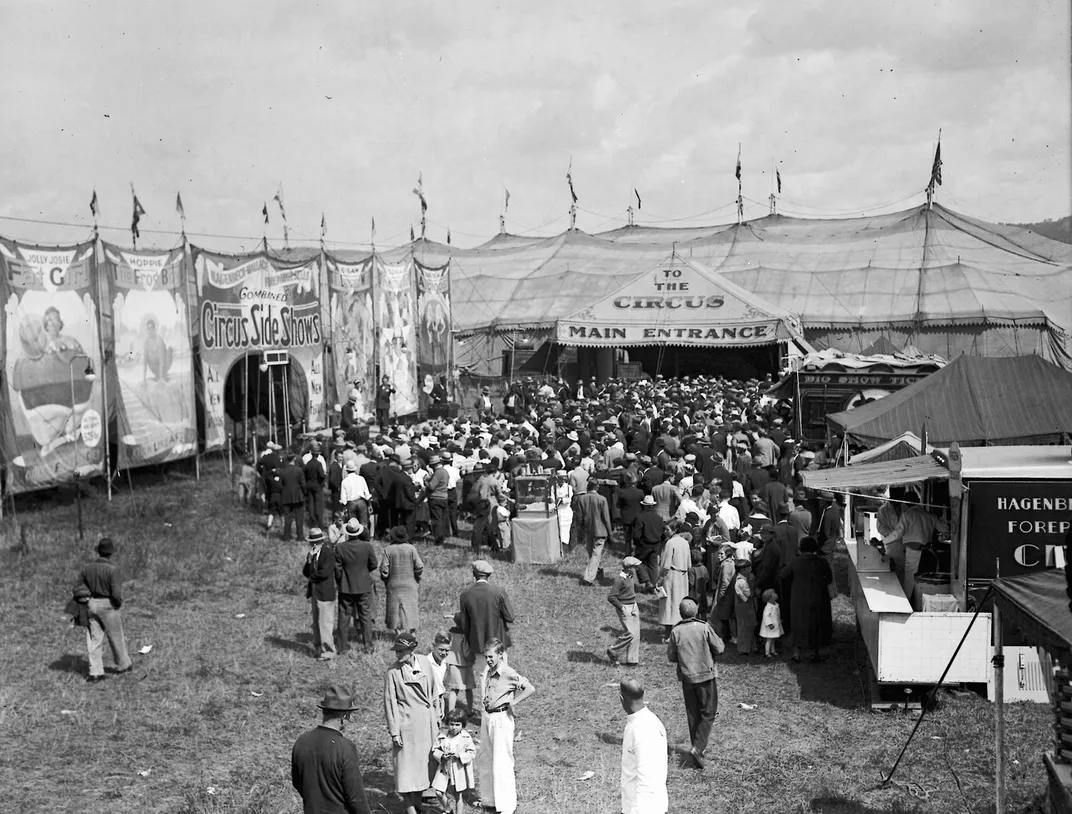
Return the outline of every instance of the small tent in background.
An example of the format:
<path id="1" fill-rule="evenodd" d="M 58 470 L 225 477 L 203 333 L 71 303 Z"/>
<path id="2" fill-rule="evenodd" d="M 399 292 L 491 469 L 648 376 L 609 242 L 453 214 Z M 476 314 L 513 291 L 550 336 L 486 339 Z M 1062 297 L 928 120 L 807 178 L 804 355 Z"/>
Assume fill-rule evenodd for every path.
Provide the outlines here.
<path id="1" fill-rule="evenodd" d="M 1036 356 L 990 358 L 963 356 L 918 382 L 871 404 L 829 415 L 826 421 L 833 430 L 848 437 L 850 442 L 871 447 L 890 441 L 905 432 L 926 429 L 928 441 L 936 446 L 947 446 L 955 441 L 965 446 L 1056 443 L 1072 431 L 1072 374 Z"/>

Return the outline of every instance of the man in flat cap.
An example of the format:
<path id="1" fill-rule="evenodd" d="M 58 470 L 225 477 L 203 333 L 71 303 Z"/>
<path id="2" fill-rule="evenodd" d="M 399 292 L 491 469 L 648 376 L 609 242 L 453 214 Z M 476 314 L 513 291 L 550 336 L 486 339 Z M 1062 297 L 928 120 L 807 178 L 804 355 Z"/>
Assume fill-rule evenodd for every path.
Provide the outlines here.
<path id="1" fill-rule="evenodd" d="M 514 622 L 515 613 L 508 595 L 502 587 L 490 584 L 490 578 L 493 572 L 492 564 L 484 559 L 472 562 L 472 572 L 475 581 L 460 594 L 461 626 L 463 638 L 468 646 L 467 658 L 472 665 L 483 655 L 486 642 L 492 639 L 500 639 L 507 650 L 511 644 L 508 626 Z"/>
<path id="2" fill-rule="evenodd" d="M 342 734 L 353 711 L 358 709 L 353 696 L 338 685 L 329 688 L 318 706 L 322 712 L 322 724 L 298 737 L 292 749 L 292 785 L 302 798 L 304 814 L 318 814 L 329 811 L 350 814 L 372 814 L 364 789 L 361 769 L 355 745 Z"/>

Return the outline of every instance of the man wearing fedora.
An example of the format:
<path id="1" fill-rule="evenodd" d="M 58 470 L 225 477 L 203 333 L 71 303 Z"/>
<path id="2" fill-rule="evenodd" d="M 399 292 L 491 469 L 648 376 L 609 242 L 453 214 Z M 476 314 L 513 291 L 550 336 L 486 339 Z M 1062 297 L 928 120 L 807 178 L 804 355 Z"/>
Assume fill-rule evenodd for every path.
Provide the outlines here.
<path id="1" fill-rule="evenodd" d="M 493 420 L 494 416 L 494 408 L 491 396 L 490 387 L 486 385 L 481 388 L 481 393 L 475 404 L 475 408 L 477 412 L 479 421 L 486 422 Z"/>
<path id="2" fill-rule="evenodd" d="M 282 538 L 285 542 L 291 539 L 291 525 L 295 524 L 297 538 L 301 539 L 303 535 L 306 484 L 304 471 L 298 464 L 297 455 L 287 454 L 286 462 L 280 474 L 281 482 L 281 499 L 285 513 L 285 519 Z"/>
<path id="3" fill-rule="evenodd" d="M 120 612 L 122 604 L 121 582 L 111 558 L 115 551 L 114 542 L 105 536 L 97 544 L 98 559 L 85 565 L 81 573 L 79 585 L 88 589 L 88 622 L 86 635 L 89 666 L 88 682 L 96 682 L 105 679 L 103 660 L 103 642 L 106 637 L 111 648 L 117 673 L 127 673 L 133 666 L 127 650 Z"/>
<path id="4" fill-rule="evenodd" d="M 348 395 L 348 402 L 341 407 L 340 428 L 346 430 L 356 426 L 358 422 L 358 417 L 356 413 L 359 394 L 357 388 L 351 388 Z"/>
<path id="5" fill-rule="evenodd" d="M 391 385 L 389 376 L 385 374 L 382 378 L 381 382 L 377 390 L 375 404 L 377 423 L 382 433 L 385 432 L 389 422 L 391 403 L 391 399 L 396 389 Z"/>
<path id="6" fill-rule="evenodd" d="M 641 590 L 652 592 L 659 578 L 659 555 L 665 532 L 665 522 L 657 511 L 656 500 L 649 494 L 641 500 L 641 512 L 636 522 L 632 555 L 640 561 L 637 571 L 638 586 Z"/>
<path id="7" fill-rule="evenodd" d="M 303 574 L 308 581 L 306 594 L 311 606 L 314 648 L 320 660 L 330 660 L 336 657 L 334 634 L 336 608 L 335 554 L 321 529 L 314 528 L 309 531 L 307 538 L 309 549 L 303 570 Z"/>
<path id="8" fill-rule="evenodd" d="M 340 505 L 348 518 L 356 518 L 362 527 L 367 529 L 369 525 L 369 505 L 372 500 L 372 496 L 367 481 L 358 471 L 357 461 L 351 460 L 344 464 L 345 473 L 340 486 Z"/>
<path id="9" fill-rule="evenodd" d="M 353 712 L 360 708 L 355 703 L 355 697 L 336 684 L 329 688 L 318 706 L 322 712 L 322 721 L 319 726 L 299 736 L 292 749 L 292 785 L 302 798 L 304 814 L 321 814 L 325 812 L 344 812 L 348 814 L 372 814 L 366 796 L 356 746 L 342 734 Z"/>
<path id="10" fill-rule="evenodd" d="M 373 574 L 378 570 L 378 557 L 374 546 L 368 539 L 358 519 L 350 519 L 344 528 L 344 537 L 335 547 L 335 576 L 338 583 L 338 653 L 343 654 L 349 650 L 349 636 L 350 624 L 353 620 L 362 638 L 364 652 L 369 653 L 373 652 L 373 639 L 372 635 L 375 599 Z"/>
<path id="11" fill-rule="evenodd" d="M 450 459 L 449 453 L 444 453 L 431 459 L 432 473 L 425 485 L 424 490 L 427 497 L 430 524 L 435 546 L 441 546 L 451 531 L 450 524 L 448 496 L 450 477 L 443 463 Z"/>

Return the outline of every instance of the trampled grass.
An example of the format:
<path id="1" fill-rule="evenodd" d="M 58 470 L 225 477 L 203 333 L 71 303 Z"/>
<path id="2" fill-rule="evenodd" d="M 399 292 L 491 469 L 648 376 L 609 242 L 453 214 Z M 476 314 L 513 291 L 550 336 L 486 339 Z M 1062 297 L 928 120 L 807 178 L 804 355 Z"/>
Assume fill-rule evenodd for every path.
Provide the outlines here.
<path id="1" fill-rule="evenodd" d="M 73 502 L 43 500 L 20 503 L 26 550 L 7 516 L 0 572 L 0 715 L 2 811 L 19 812 L 294 812 L 301 806 L 289 783 L 289 753 L 295 737 L 317 723 L 316 703 L 329 683 L 349 684 L 363 704 L 346 733 L 358 744 L 373 810 L 397 812 L 381 698 L 383 674 L 391 656 L 386 635 L 377 639 L 377 652 L 324 664 L 312 659 L 310 621 L 301 574 L 305 545 L 266 537 L 259 518 L 232 502 L 223 466 L 210 463 L 199 482 L 180 476 L 144 478 L 134 492 L 118 492 L 109 505 L 99 493 L 86 500 L 86 541 L 78 543 Z M 669 783 L 671 812 L 981 812 L 993 809 L 993 706 L 977 696 L 945 693 L 922 725 L 890 789 L 876 789 L 914 725 L 915 714 L 871 712 L 864 704 L 852 611 L 846 596 L 835 602 L 835 646 L 831 659 L 819 666 L 726 655 L 720 664 L 720 712 L 704 772 L 682 767 L 672 755 Z M 621 671 L 608 665 L 603 652 L 615 635 L 605 589 L 579 587 L 582 554 L 574 552 L 555 566 L 519 566 L 497 561 L 494 579 L 508 589 L 519 611 L 511 663 L 535 683 L 538 695 L 518 709 L 517 766 L 521 814 L 619 811 L 620 736 L 624 721 L 616 690 Z M 124 620 L 130 651 L 152 644 L 131 673 L 87 686 L 84 633 L 68 627 L 61 614 L 72 582 L 100 532 L 115 537 L 126 578 Z M 1050 738 L 1051 715 L 1045 705 L 1008 705 L 1009 812 L 1042 811 L 1046 781 L 1039 756 Z M 444 548 L 420 545 L 425 562 L 419 637 L 425 649 L 469 582 L 469 551 L 459 539 Z M 675 748 L 688 739 L 680 691 L 653 618 L 653 600 L 645 597 L 641 665 L 636 671 Z"/>

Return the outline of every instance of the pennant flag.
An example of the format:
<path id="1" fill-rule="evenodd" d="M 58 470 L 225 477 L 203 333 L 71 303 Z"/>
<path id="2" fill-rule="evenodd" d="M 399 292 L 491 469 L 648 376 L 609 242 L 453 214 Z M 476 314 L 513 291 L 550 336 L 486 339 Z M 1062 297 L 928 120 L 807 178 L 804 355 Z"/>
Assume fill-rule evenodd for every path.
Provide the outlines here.
<path id="1" fill-rule="evenodd" d="M 777 190 L 780 195 L 782 191 L 782 181 L 780 175 L 780 170 L 776 169 L 776 180 Z"/>
<path id="2" fill-rule="evenodd" d="M 266 202 L 265 202 L 262 208 L 262 214 L 264 219 L 264 223 L 267 224 L 269 223 L 269 217 Z"/>
<path id="3" fill-rule="evenodd" d="M 570 191 L 573 204 L 578 204 L 578 198 L 575 193 L 573 185 L 571 173 L 572 163 L 572 159 L 570 159 L 570 163 L 567 172 L 566 176 L 568 183 Z"/>
<path id="4" fill-rule="evenodd" d="M 942 185 L 942 162 L 940 150 L 940 139 L 936 147 L 936 149 L 932 166 L 930 183 L 931 187 L 935 184 Z"/>
<path id="5" fill-rule="evenodd" d="M 92 195 L 90 203 L 89 204 L 92 216 L 95 218 L 99 217 L 100 212 L 99 207 L 97 194 L 94 188 Z"/>
<path id="6" fill-rule="evenodd" d="M 742 174 L 742 169 L 740 157 L 740 153 L 739 152 L 737 159 L 735 173 L 736 178 L 740 183 Z"/>
<path id="7" fill-rule="evenodd" d="M 449 227 L 447 231 L 446 241 L 447 245 L 451 245 L 451 235 Z"/>
<path id="8" fill-rule="evenodd" d="M 504 188 L 505 192 L 505 201 L 504 212 L 508 210 L 510 198 L 509 190 Z"/>
<path id="9" fill-rule="evenodd" d="M 425 198 L 423 194 L 423 183 L 422 174 L 419 172 L 418 182 L 416 187 L 411 191 L 419 198 L 421 206 L 422 214 L 426 213 L 428 206 Z"/>
<path id="10" fill-rule="evenodd" d="M 410 230 L 410 241 L 414 243 L 415 239 L 414 228 L 412 224 L 411 223 Z"/>
<path id="11" fill-rule="evenodd" d="M 185 215 L 184 208 L 181 197 L 181 193 L 177 193 L 176 200 L 176 210 L 179 215 L 181 220 L 185 221 Z"/>
<path id="12" fill-rule="evenodd" d="M 637 206 L 638 210 L 642 208 L 642 204 L 640 195 L 636 188 L 634 188 L 634 193 L 636 197 L 637 201 Z"/>
<path id="13" fill-rule="evenodd" d="M 374 215 L 371 219 L 371 237 L 374 242 L 376 232 L 376 225 Z"/>
<path id="14" fill-rule="evenodd" d="M 133 209 L 131 229 L 134 240 L 140 238 L 139 224 L 140 218 L 146 214 L 146 213 L 139 201 L 134 190 L 133 185 L 131 185 L 132 196 L 133 200 Z"/>
<path id="15" fill-rule="evenodd" d="M 326 232 L 326 221 L 325 216 L 322 212 L 321 227 L 321 239 L 325 238 Z"/>
<path id="16" fill-rule="evenodd" d="M 286 223 L 286 217 L 283 196 L 283 191 L 281 181 L 275 194 L 274 199 L 277 203 L 281 213 L 282 220 Z"/>

